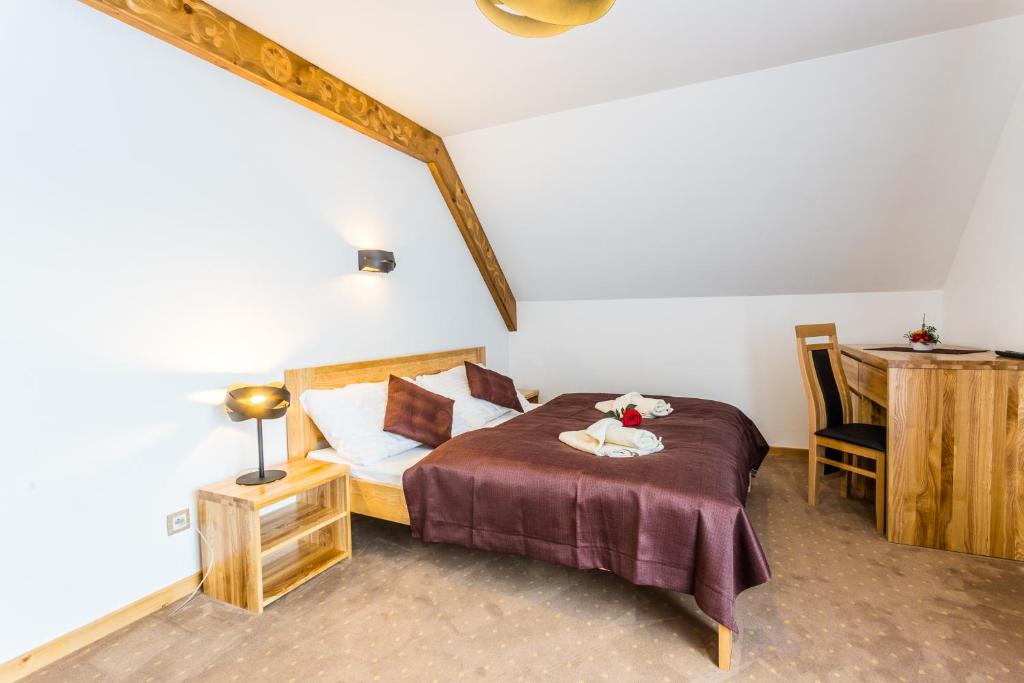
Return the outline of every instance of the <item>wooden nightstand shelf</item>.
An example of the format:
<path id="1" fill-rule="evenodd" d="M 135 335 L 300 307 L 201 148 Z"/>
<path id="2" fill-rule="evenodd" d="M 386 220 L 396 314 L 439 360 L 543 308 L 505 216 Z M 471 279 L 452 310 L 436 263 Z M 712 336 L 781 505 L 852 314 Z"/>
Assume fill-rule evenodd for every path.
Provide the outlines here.
<path id="1" fill-rule="evenodd" d="M 349 466 L 303 459 L 272 466 L 289 472 L 284 479 L 262 486 L 240 486 L 232 479 L 201 488 L 197 493 L 199 528 L 212 546 L 212 553 L 202 545 L 202 571 L 210 571 L 203 588 L 209 596 L 260 614 L 265 606 L 342 560 L 351 556 L 351 532 L 349 508 Z M 262 509 L 294 496 L 295 502 L 261 515 Z"/>
<path id="2" fill-rule="evenodd" d="M 525 388 L 520 388 L 519 390 L 527 401 L 534 404 L 539 403 L 539 390 L 535 389 Z"/>

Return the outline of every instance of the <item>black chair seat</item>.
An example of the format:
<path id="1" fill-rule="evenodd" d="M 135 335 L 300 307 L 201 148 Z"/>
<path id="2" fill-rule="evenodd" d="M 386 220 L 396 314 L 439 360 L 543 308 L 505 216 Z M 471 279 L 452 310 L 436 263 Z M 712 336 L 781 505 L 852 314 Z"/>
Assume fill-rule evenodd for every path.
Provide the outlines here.
<path id="1" fill-rule="evenodd" d="M 884 452 L 886 451 L 886 426 L 856 423 L 851 423 L 826 428 L 816 431 L 815 435 L 849 443 L 867 448 Z"/>

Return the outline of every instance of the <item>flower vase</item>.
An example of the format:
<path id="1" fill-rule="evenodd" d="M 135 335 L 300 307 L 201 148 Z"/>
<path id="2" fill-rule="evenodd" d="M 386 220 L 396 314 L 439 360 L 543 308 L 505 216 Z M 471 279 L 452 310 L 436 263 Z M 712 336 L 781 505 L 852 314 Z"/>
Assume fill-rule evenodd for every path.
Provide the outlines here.
<path id="1" fill-rule="evenodd" d="M 912 342 L 912 349 L 915 351 L 933 351 L 935 347 L 935 343 Z"/>

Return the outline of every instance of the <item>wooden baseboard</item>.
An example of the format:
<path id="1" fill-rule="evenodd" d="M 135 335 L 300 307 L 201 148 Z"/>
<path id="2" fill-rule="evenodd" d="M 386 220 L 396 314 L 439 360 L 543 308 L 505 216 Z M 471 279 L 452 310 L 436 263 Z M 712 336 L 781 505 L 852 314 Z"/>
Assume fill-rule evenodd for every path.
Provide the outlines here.
<path id="1" fill-rule="evenodd" d="M 768 455 L 771 456 L 777 456 L 800 457 L 806 458 L 808 455 L 808 448 L 783 447 L 779 446 L 771 446 Z"/>
<path id="2" fill-rule="evenodd" d="M 20 679 L 138 620 L 190 594 L 199 583 L 201 576 L 200 571 L 128 605 L 0 665 L 0 683 L 9 683 Z"/>

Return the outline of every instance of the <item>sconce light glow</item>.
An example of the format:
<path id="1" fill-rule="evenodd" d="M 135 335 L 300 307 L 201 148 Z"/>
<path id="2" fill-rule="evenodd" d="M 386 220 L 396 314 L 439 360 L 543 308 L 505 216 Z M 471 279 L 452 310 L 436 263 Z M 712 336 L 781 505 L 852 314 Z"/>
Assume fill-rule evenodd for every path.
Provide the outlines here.
<path id="1" fill-rule="evenodd" d="M 186 399 L 193 402 L 210 405 L 221 406 L 224 401 L 226 391 L 223 387 L 219 389 L 215 389 L 193 392 L 186 395 Z"/>
<path id="2" fill-rule="evenodd" d="M 393 252 L 382 250 L 359 250 L 358 255 L 358 269 L 362 272 L 367 272 L 388 273 L 394 270 L 396 266 L 396 261 Z"/>

